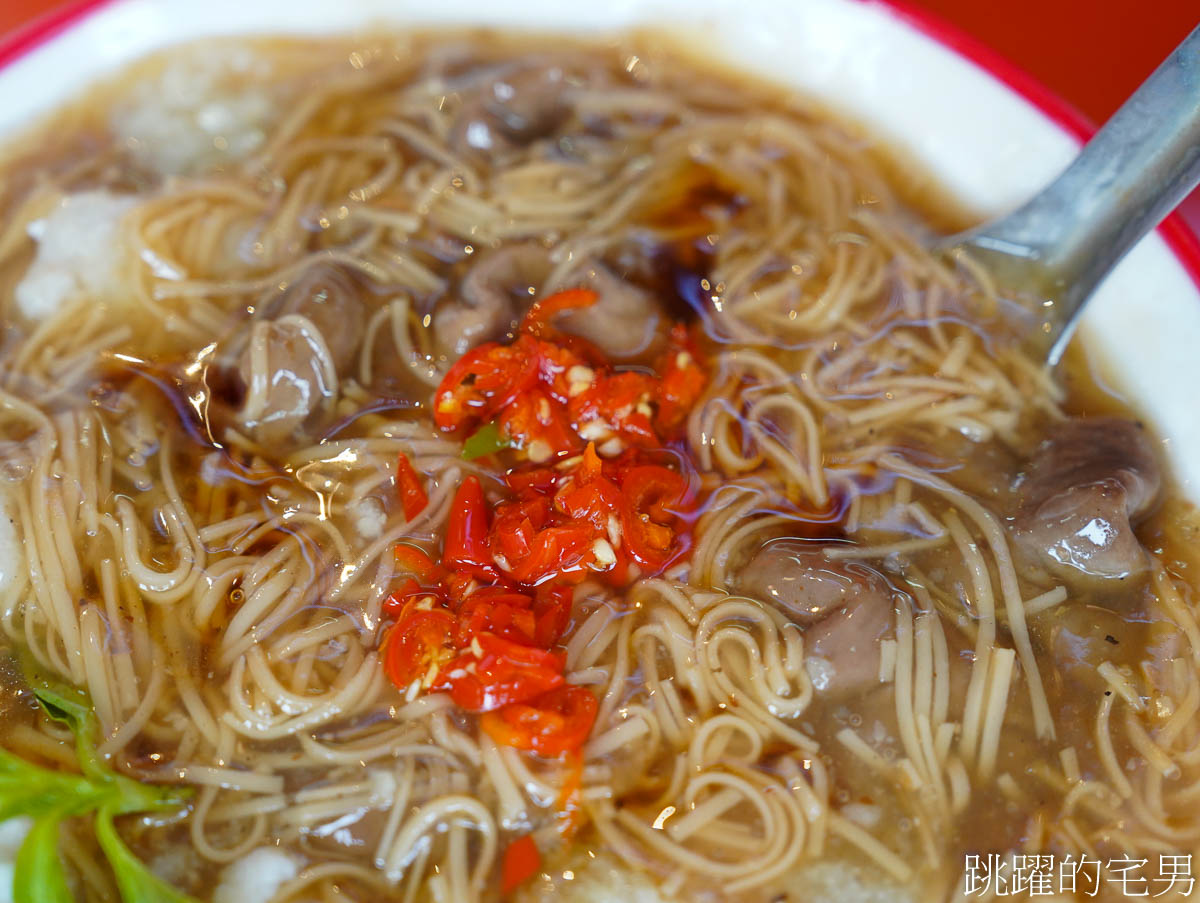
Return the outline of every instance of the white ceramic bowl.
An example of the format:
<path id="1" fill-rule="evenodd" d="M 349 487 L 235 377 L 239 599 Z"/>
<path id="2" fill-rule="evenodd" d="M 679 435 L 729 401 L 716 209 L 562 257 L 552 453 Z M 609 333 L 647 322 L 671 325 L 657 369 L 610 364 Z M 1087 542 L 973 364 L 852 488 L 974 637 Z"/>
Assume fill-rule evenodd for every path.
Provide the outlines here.
<path id="1" fill-rule="evenodd" d="M 650 24 L 682 32 L 710 57 L 795 86 L 868 127 L 939 178 L 951 193 L 983 218 L 1013 208 L 1061 170 L 1078 149 L 1082 129 L 1047 91 L 968 39 L 895 4 L 857 0 L 611 0 L 591 4 L 544 0 L 498 3 L 490 0 L 143 0 L 85 0 L 0 46 L 0 136 L 6 135 L 81 89 L 91 79 L 153 50 L 189 39 L 226 34 L 281 33 L 321 34 L 385 25 L 480 24 L 555 31 L 591 32 Z M 1200 411 L 1194 397 L 1200 371 L 1200 246 L 1180 223 L 1170 222 L 1135 248 L 1106 281 L 1084 316 L 1082 336 L 1112 367 L 1112 381 L 1159 431 L 1184 492 L 1200 501 Z"/>

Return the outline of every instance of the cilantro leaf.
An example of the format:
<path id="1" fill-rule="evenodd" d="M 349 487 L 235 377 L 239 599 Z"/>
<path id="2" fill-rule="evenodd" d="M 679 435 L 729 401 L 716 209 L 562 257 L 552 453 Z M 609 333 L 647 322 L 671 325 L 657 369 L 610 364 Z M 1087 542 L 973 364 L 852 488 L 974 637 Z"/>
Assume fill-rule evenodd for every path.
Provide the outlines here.
<path id="1" fill-rule="evenodd" d="M 59 828 L 65 818 L 95 812 L 95 830 L 98 843 L 110 864 L 124 903 L 195 903 L 191 897 L 175 890 L 155 875 L 128 849 L 114 828 L 113 817 L 125 814 L 176 809 L 191 795 L 187 789 L 145 784 L 114 771 L 97 753 L 94 740 L 96 720 L 90 701 L 83 692 L 44 676 L 26 660 L 26 680 L 48 716 L 68 726 L 75 736 L 78 762 L 82 774 L 47 770 L 0 748 L 0 822 L 22 815 L 37 819 L 18 852 L 13 881 L 13 899 L 28 903 L 73 903 L 58 850 Z"/>
<path id="2" fill-rule="evenodd" d="M 76 738 L 76 750 L 80 768 L 89 777 L 102 778 L 113 773 L 100 760 L 95 750 L 93 739 L 95 724 L 94 709 L 86 694 L 79 689 L 47 676 L 30 656 L 25 656 L 23 662 L 24 679 L 49 717 L 68 726 Z"/>
<path id="3" fill-rule="evenodd" d="M 482 426 L 465 441 L 461 455 L 464 460 L 473 460 L 496 452 L 511 446 L 511 442 L 500 434 L 499 430 L 495 423 L 489 423 Z"/>
<path id="4" fill-rule="evenodd" d="M 12 899 L 28 903 L 73 903 L 73 898 L 67 885 L 58 851 L 59 829 L 62 819 L 61 813 L 50 813 L 39 818 L 34 824 L 17 854 L 13 882 Z"/>
<path id="5" fill-rule="evenodd" d="M 95 822 L 96 837 L 113 870 L 122 899 L 126 903 L 194 903 L 191 897 L 176 890 L 150 871 L 128 848 L 117 833 L 112 820 L 113 813 L 107 806 L 98 811 Z"/>
<path id="6" fill-rule="evenodd" d="M 68 725 L 75 734 L 83 730 L 92 718 L 92 712 L 86 696 L 80 691 L 74 688 L 56 684 L 39 677 L 33 677 L 30 684 L 39 702 L 50 717 Z"/>
<path id="7" fill-rule="evenodd" d="M 0 748 L 0 822 L 21 815 L 38 818 L 55 812 L 61 817 L 76 814 L 82 814 L 95 808 L 111 793 L 107 788 L 99 787 L 90 779 L 82 775 L 53 771 L 32 764 Z"/>

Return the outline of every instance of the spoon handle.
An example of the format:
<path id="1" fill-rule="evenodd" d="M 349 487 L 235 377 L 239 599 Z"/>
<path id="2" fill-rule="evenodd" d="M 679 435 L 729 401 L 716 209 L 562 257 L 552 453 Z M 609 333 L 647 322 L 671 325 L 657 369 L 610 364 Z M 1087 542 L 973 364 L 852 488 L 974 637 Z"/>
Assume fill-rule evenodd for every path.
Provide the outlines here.
<path id="1" fill-rule="evenodd" d="M 1140 238 L 1156 226 L 1200 181 L 1200 30 L 1198 26 L 1130 97 L 1057 179 L 1018 210 L 965 236 L 958 242 L 995 267 L 998 281 L 1012 285 L 1027 285 L 1051 301 L 1043 331 L 1052 344 L 1047 358 L 1054 364 L 1061 357 L 1076 316 L 1095 287 Z"/>

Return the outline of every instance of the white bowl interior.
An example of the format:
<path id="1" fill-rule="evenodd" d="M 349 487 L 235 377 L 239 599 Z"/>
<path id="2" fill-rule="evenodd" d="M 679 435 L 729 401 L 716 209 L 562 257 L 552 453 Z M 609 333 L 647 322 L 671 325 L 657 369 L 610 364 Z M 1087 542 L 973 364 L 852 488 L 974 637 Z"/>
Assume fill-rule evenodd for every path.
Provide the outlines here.
<path id="1" fill-rule="evenodd" d="M 884 5 L 845 0 L 622 0 L 598 4 L 567 4 L 554 0 L 500 4 L 487 0 L 442 0 L 437 4 L 381 0 L 114 0 L 0 72 L 0 135 L 8 134 L 83 88 L 90 80 L 151 51 L 189 39 L 225 34 L 320 33 L 363 29 L 375 25 L 475 24 L 579 32 L 658 24 L 687 34 L 708 57 L 793 86 L 870 128 L 932 174 L 968 208 L 985 217 L 1013 208 L 1060 171 L 1076 152 L 1079 142 L 1017 93 L 963 57 L 901 20 Z M 1159 432 L 1183 492 L 1200 501 L 1200 424 L 1192 389 L 1200 375 L 1200 291 L 1163 239 L 1151 234 L 1135 248 L 1106 281 L 1088 309 L 1082 327 L 1086 342 L 1112 367 L 1112 381 Z"/>

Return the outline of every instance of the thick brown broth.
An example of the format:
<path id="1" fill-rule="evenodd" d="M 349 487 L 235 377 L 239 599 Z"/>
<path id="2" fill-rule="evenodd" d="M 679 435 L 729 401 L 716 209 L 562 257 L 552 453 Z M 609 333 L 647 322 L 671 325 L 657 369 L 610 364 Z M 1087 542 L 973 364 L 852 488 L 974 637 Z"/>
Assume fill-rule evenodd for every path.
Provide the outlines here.
<path id="1" fill-rule="evenodd" d="M 1 650 L 91 694 L 102 753 L 121 774 L 195 790 L 183 813 L 119 820 L 120 834 L 160 878 L 205 902 L 243 899 L 232 862 L 282 874 L 275 899 L 499 899 L 505 846 L 531 835 L 543 857 L 516 899 L 937 900 L 962 892 L 968 854 L 1139 855 L 1187 851 L 1200 830 L 1188 817 L 1200 724 L 1174 717 L 1200 689 L 1185 631 L 1193 628 L 1197 512 L 1170 483 L 1135 533 L 1154 561 L 1125 588 L 1063 589 L 1069 582 L 1012 551 L 1023 514 L 1020 482 L 1059 423 L 1095 415 L 1134 419 L 1077 347 L 1051 383 L 1018 351 L 1009 327 L 967 274 L 927 256 L 921 238 L 965 223 L 931 179 L 805 100 L 674 57 L 647 35 L 564 50 L 560 40 L 470 33 L 310 42 L 281 39 L 183 48 L 130 69 L 17 141 L 3 171 L 0 290 L 6 325 L 0 380 L 6 403 L 4 495 L 22 582 L 3 582 Z M 466 472 L 478 472 L 495 504 L 506 470 L 530 466 L 531 444 L 465 464 L 460 439 L 432 428 L 431 397 L 454 356 L 439 352 L 438 314 L 461 297 L 480 260 L 515 246 L 567 250 L 639 291 L 662 320 L 692 323 L 710 384 L 671 450 L 699 473 L 691 557 L 628 587 L 583 581 L 562 643 L 573 682 L 598 696 L 600 713 L 581 761 L 500 749 L 446 694 L 391 685 L 377 656 L 390 622 L 381 605 L 405 575 L 390 560 L 398 540 L 440 555 L 452 496 Z M 740 600 L 761 551 L 785 536 L 855 576 L 888 588 L 880 632 L 823 635 L 762 595 Z M 136 199 L 83 224 L 128 244 L 108 286 L 77 276 L 83 305 L 38 320 L 19 301 L 41 243 L 30 238 L 66 197 L 96 190 Z M 31 761 L 72 768 L 66 733 L 38 712 L 16 664 L 0 665 L 0 744 Z M 255 416 L 254 328 L 277 328 L 300 309 L 309 330 L 261 351 L 273 387 L 313 367 L 306 392 L 336 386 L 300 418 Z M 200 130 L 202 148 L 180 165 L 187 129 L 158 144 L 145 99 L 183 79 L 239 128 Z M 68 823 L 61 848 L 78 899 L 118 899 L 112 873 L 83 818 Z M 568 256 L 536 272 L 504 275 L 513 298 L 589 278 Z M 395 493 L 397 454 L 415 461 L 429 490 L 429 516 L 409 521 Z M 487 67 L 534 94 L 555 71 L 551 112 L 487 112 L 522 95 Z M 823 691 L 854 656 L 878 659 L 880 679 Z M 560 796 L 576 783 L 580 828 L 563 832 Z M 620 366 L 653 373 L 658 355 L 643 348 Z M 464 126 L 454 117 L 478 100 L 486 110 Z M 1133 698 L 1105 704 L 1122 680 Z"/>

